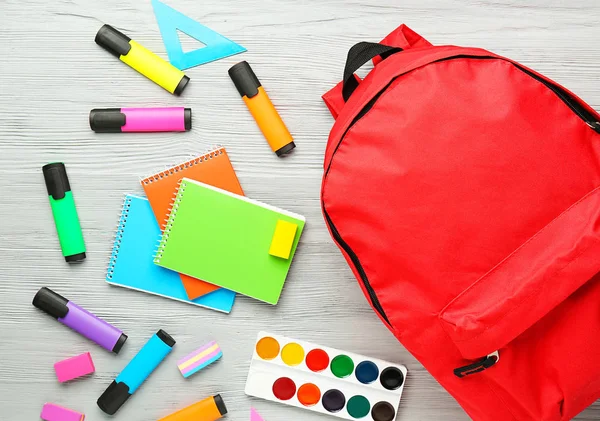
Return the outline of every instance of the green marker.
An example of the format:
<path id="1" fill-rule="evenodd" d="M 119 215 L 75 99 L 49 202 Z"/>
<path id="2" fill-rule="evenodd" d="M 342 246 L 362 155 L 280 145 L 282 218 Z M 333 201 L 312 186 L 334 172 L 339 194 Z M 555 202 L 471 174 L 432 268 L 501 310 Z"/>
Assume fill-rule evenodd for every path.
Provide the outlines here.
<path id="1" fill-rule="evenodd" d="M 86 257 L 84 240 L 79 220 L 65 166 L 63 163 L 50 163 L 42 167 L 54 219 L 63 255 L 66 261 L 70 263 L 83 261 Z"/>

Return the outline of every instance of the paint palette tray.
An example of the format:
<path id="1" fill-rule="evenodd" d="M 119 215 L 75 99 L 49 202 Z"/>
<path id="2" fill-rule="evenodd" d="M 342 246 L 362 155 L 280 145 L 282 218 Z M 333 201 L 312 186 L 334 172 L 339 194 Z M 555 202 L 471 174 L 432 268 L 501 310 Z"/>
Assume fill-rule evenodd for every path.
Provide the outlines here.
<path id="1" fill-rule="evenodd" d="M 350 420 L 381 421 L 391 421 L 396 418 L 407 374 L 406 367 L 381 360 L 314 344 L 264 332 L 259 332 L 244 392 L 248 395 Z"/>

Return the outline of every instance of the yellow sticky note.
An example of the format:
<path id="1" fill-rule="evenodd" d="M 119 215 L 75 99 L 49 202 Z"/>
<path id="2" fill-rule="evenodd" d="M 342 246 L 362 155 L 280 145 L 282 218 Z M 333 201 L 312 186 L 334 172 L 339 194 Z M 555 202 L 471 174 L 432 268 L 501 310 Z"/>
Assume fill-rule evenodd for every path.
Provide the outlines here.
<path id="1" fill-rule="evenodd" d="M 297 224 L 278 219 L 270 247 L 269 254 L 278 257 L 285 259 L 289 258 L 294 241 L 296 232 L 298 227 Z"/>

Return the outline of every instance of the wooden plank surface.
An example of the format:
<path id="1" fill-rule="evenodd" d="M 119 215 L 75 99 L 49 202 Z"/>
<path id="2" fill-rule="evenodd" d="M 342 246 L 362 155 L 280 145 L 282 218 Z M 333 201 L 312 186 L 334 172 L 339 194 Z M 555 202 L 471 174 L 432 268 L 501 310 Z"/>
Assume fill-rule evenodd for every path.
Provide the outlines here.
<path id="1" fill-rule="evenodd" d="M 109 419 L 94 404 L 98 396 L 152 333 L 162 327 L 178 339 L 176 355 L 171 356 L 120 412 L 119 419 L 131 421 L 154 420 L 211 394 L 222 393 L 230 410 L 229 420 L 248 420 L 251 404 L 268 420 L 319 420 L 322 416 L 246 397 L 243 390 L 254 339 L 261 329 L 405 364 L 410 372 L 398 420 L 468 420 L 457 404 L 379 322 L 366 302 L 342 256 L 331 241 L 320 212 L 319 199 L 323 152 L 332 120 L 319 96 L 340 79 L 347 49 L 360 40 L 378 40 L 404 21 L 437 44 L 474 45 L 510 56 L 561 82 L 600 109 L 600 49 L 600 4 L 595 0 L 516 0 L 168 0 L 169 4 L 248 48 L 248 53 L 189 70 L 192 82 L 182 98 L 176 98 L 134 72 L 94 44 L 95 33 L 104 22 L 112 24 L 152 50 L 166 56 L 149 0 L 110 0 L 4 0 L 0 2 L 0 132 L 1 242 L 0 323 L 3 338 L 0 344 L 0 420 L 34 420 L 47 400 L 86 412 L 90 421 Z M 229 316 L 107 285 L 103 280 L 124 193 L 143 193 L 137 178 L 216 144 L 226 145 L 247 196 L 306 215 L 308 223 L 279 306 L 274 307 L 241 297 Z M 251 62 L 295 137 L 298 147 L 294 155 L 282 161 L 271 153 L 227 75 L 227 69 L 242 58 Z M 90 256 L 81 266 L 66 266 L 60 254 L 40 168 L 44 163 L 59 160 L 67 163 Z M 94 135 L 86 121 L 90 108 L 129 106 L 182 106 L 194 108 L 194 130 L 183 134 Z M 30 301 L 39 287 L 49 286 L 125 330 L 131 336 L 121 355 L 111 355 L 33 309 Z M 175 368 L 175 358 L 214 338 L 226 354 L 220 363 L 185 381 Z M 57 360 L 90 350 L 98 368 L 93 378 L 65 385 L 58 385 L 51 367 Z M 579 416 L 578 420 L 599 420 L 600 404 L 596 404 Z"/>

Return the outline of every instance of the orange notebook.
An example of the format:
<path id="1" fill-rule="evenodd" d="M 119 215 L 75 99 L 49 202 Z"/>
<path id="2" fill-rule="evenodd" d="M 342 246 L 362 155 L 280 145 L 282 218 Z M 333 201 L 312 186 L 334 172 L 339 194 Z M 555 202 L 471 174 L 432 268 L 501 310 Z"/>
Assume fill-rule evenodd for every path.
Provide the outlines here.
<path id="1" fill-rule="evenodd" d="M 217 148 L 205 154 L 145 178 L 141 182 L 162 232 L 166 224 L 172 202 L 176 193 L 180 181 L 184 177 L 223 189 L 239 195 L 244 195 L 243 191 L 227 154 L 224 148 Z M 216 286 L 186 275 L 180 274 L 181 279 L 190 301 L 220 288 Z"/>

